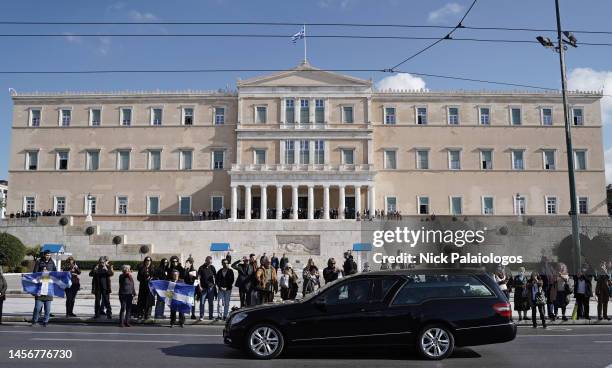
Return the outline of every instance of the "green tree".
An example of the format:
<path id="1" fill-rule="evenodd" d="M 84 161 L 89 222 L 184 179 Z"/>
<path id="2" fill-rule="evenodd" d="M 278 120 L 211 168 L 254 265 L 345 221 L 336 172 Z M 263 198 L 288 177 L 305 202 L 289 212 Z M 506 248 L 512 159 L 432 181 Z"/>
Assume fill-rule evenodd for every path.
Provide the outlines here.
<path id="1" fill-rule="evenodd" d="M 5 232 L 0 234 L 0 265 L 12 267 L 19 265 L 24 258 L 26 254 L 26 248 L 20 240 L 16 237 Z"/>
<path id="2" fill-rule="evenodd" d="M 32 257 L 34 261 L 37 261 L 40 255 L 41 247 L 40 245 L 34 245 L 36 246 L 26 248 L 26 256 L 28 256 Z"/>

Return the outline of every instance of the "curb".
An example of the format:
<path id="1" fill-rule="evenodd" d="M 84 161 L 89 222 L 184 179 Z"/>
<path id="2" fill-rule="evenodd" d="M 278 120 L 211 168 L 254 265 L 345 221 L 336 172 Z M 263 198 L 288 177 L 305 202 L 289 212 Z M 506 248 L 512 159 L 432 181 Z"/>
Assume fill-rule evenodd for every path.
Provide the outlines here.
<path id="1" fill-rule="evenodd" d="M 49 323 L 68 324 L 88 324 L 111 325 L 119 325 L 119 319 L 117 318 L 108 319 L 104 318 L 82 317 L 51 317 Z M 226 321 L 220 320 L 205 320 L 199 321 L 186 318 L 184 325 L 205 326 L 224 326 Z M 167 318 L 168 319 L 150 319 L 143 321 L 134 319 L 130 320 L 130 324 L 137 325 L 155 325 L 159 326 L 164 325 L 169 325 L 171 319 Z M 31 323 L 31 316 L 2 316 L 2 323 L 8 322 Z"/>
<path id="2" fill-rule="evenodd" d="M 612 321 L 604 320 L 599 320 L 596 318 L 591 318 L 591 320 L 571 320 L 565 321 L 559 320 L 551 321 L 547 319 L 546 322 L 547 326 L 566 326 L 585 325 L 592 326 L 597 325 L 608 326 L 612 326 Z M 515 319 L 514 323 L 518 326 L 532 326 L 532 322 L 530 320 L 516 321 Z M 537 324 L 539 328 L 542 325 L 541 320 L 538 320 Z"/>

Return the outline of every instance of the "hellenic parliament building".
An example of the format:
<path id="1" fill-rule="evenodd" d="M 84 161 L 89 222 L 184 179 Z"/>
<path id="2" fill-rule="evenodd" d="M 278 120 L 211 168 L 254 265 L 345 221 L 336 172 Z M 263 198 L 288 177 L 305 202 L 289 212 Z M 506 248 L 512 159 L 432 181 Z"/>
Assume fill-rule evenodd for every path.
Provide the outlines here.
<path id="1" fill-rule="evenodd" d="M 73 242 L 73 252 L 87 259 L 104 252 L 120 260 L 138 256 L 146 249 L 151 254 L 203 255 L 211 251 L 210 244 L 223 244 L 238 252 L 294 252 L 297 256 L 341 256 L 341 251 L 363 242 L 359 234 L 360 222 L 384 210 L 384 222 L 389 214 L 420 227 L 423 222 L 447 217 L 474 226 L 474 220 L 491 229 L 493 239 L 500 237 L 499 226 L 506 226 L 505 238 L 492 241 L 503 248 L 520 243 L 525 231 L 562 225 L 564 237 L 569 233 L 568 215 L 571 200 L 576 200 L 582 219 L 601 218 L 607 214 L 600 102 L 601 93 L 577 92 L 569 94 L 578 198 L 569 199 L 562 99 L 559 93 L 496 91 L 430 91 L 376 90 L 370 81 L 320 70 L 305 62 L 291 70 L 238 81 L 236 91 L 12 93 L 14 103 L 7 216 L 11 213 L 54 210 L 71 220 L 67 228 L 56 230 L 58 218 L 24 222 L 9 218 L 3 225 L 32 244 L 50 241 Z M 120 249 L 107 244 L 109 235 L 120 235 L 125 240 Z M 82 234 L 90 224 L 96 229 L 93 235 Z M 201 213 L 217 221 L 198 221 Z M 94 222 L 83 222 L 90 211 Z M 550 250 L 533 251 L 534 258 Z M 551 239 L 545 231 L 540 239 Z"/>

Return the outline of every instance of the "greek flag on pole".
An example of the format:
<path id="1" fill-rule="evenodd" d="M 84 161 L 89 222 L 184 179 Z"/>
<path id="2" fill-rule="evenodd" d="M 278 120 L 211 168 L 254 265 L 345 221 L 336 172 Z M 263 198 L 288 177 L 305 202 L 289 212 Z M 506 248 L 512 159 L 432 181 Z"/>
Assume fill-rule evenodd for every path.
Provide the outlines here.
<path id="1" fill-rule="evenodd" d="M 303 39 L 305 36 L 305 30 L 303 27 L 302 30 L 299 32 L 293 35 L 291 39 L 294 44 L 298 41 L 296 40 Z"/>
<path id="2" fill-rule="evenodd" d="M 165 303 L 172 308 L 184 313 L 190 313 L 192 307 L 194 303 L 195 286 L 179 282 L 175 282 L 163 280 L 154 280 L 149 282 L 149 288 L 152 294 L 157 295 L 164 299 Z"/>
<path id="3" fill-rule="evenodd" d="M 70 272 L 57 272 L 41 272 L 25 274 L 22 274 L 22 286 L 24 292 L 37 296 L 45 295 L 46 296 L 65 297 L 64 289 L 68 288 L 72 285 Z"/>

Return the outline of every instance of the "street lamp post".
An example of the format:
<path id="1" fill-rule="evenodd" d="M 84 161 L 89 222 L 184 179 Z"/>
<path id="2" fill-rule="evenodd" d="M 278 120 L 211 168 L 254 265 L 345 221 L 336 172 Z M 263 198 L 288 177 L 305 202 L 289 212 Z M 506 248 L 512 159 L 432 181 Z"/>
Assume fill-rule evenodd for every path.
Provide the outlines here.
<path id="1" fill-rule="evenodd" d="M 572 235 L 574 255 L 573 271 L 576 272 L 581 268 L 581 248 L 579 228 L 579 221 L 577 209 L 577 204 L 574 159 L 571 135 L 571 129 L 569 109 L 567 95 L 567 85 L 566 74 L 565 57 L 564 53 L 567 48 L 566 43 L 575 48 L 577 40 L 571 32 L 562 32 L 560 16 L 559 0 L 555 0 L 557 28 L 557 46 L 547 37 L 538 36 L 537 39 L 544 47 L 551 49 L 559 53 L 561 77 L 563 106 L 564 110 L 565 132 L 568 168 L 570 200 L 570 210 L 569 214 L 572 222 Z"/>
<path id="2" fill-rule="evenodd" d="M 90 194 L 92 193 L 88 193 L 86 198 L 87 202 L 87 215 L 85 221 L 87 222 L 91 222 L 93 221 L 92 216 L 92 202 L 93 196 Z"/>

